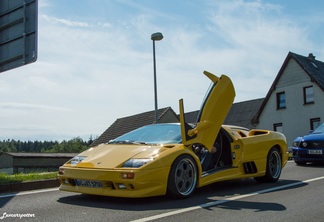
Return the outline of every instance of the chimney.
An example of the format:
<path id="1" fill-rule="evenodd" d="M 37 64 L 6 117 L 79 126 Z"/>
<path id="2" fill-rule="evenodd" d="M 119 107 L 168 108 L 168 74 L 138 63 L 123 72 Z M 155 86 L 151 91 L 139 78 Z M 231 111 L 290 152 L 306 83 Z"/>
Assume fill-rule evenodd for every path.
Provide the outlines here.
<path id="1" fill-rule="evenodd" d="M 308 58 L 312 60 L 315 60 L 315 56 L 311 53 L 309 53 Z"/>

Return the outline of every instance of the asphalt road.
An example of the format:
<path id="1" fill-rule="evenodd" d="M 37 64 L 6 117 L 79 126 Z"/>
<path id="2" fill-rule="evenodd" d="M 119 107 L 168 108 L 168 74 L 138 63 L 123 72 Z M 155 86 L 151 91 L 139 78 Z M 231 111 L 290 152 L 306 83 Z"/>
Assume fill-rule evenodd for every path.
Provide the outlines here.
<path id="1" fill-rule="evenodd" d="M 54 221 L 58 222 L 89 221 L 110 221 L 114 222 L 129 221 L 164 221 L 173 222 L 184 221 L 188 222 L 213 221 L 259 221 L 323 221 L 324 197 L 324 165 L 316 165 L 298 166 L 293 162 L 289 162 L 283 171 L 280 179 L 277 183 L 269 184 L 258 183 L 251 179 L 217 183 L 197 190 L 193 196 L 188 199 L 180 200 L 173 200 L 166 197 L 159 197 L 139 199 L 114 198 L 85 195 L 59 191 L 57 188 L 12 194 L 0 195 L 0 220 L 5 221 Z"/>

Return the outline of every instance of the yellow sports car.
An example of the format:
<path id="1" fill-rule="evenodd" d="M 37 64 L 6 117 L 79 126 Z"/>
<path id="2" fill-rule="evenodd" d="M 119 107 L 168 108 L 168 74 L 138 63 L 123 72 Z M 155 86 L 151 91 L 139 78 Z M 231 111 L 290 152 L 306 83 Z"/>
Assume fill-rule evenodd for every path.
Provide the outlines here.
<path id="1" fill-rule="evenodd" d="M 145 126 L 125 134 L 107 143 L 92 147 L 76 156 L 59 168 L 58 177 L 61 184 L 60 190 L 89 194 L 122 197 L 136 198 L 169 194 L 174 197 L 183 198 L 190 196 L 196 188 L 220 181 L 254 177 L 257 181 L 274 182 L 278 180 L 287 161 L 288 157 L 287 143 L 284 134 L 267 130 L 247 129 L 243 127 L 224 125 L 222 124 L 234 100 L 235 94 L 234 88 L 230 78 L 225 75 L 218 77 L 206 71 L 204 73 L 212 82 L 203 102 L 196 124 L 190 125 L 185 122 L 183 100 L 179 100 L 180 112 L 180 124 L 156 124 Z"/>

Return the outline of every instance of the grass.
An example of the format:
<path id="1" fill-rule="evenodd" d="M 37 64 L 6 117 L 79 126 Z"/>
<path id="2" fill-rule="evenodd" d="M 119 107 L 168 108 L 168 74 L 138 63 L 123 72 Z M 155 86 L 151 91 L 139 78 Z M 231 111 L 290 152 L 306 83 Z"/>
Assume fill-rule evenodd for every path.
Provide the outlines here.
<path id="1" fill-rule="evenodd" d="M 51 179 L 53 179 L 57 177 L 57 172 L 43 172 L 41 173 L 37 172 L 34 173 L 29 173 L 25 174 L 21 173 L 17 174 L 12 174 L 14 175 L 4 173 L 0 173 L 0 184 L 4 184 L 21 182 L 38 180 Z"/>

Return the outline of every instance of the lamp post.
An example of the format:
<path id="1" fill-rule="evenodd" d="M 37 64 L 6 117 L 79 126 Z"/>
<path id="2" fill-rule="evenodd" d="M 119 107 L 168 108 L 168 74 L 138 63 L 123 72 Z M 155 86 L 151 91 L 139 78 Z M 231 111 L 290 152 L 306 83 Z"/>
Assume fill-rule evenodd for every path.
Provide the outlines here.
<path id="1" fill-rule="evenodd" d="M 155 41 L 159 41 L 163 39 L 163 37 L 162 33 L 158 32 L 151 34 L 151 39 L 153 42 L 153 60 L 154 78 L 154 92 L 155 110 L 155 123 L 159 122 L 158 121 L 158 111 L 157 94 L 157 86 L 156 71 L 156 67 L 155 50 Z"/>

